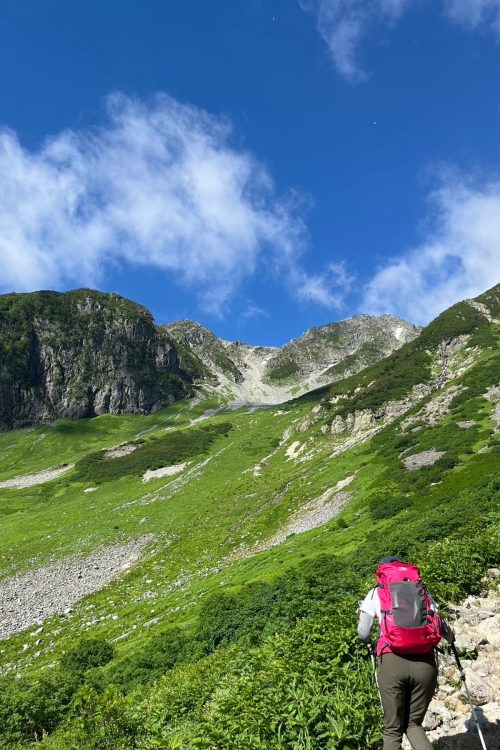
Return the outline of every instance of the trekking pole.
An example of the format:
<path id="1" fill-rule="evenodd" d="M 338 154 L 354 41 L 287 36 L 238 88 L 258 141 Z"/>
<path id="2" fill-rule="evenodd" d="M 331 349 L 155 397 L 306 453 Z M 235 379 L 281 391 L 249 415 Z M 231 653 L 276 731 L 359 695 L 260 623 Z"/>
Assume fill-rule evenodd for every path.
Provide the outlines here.
<path id="1" fill-rule="evenodd" d="M 483 735 L 480 727 L 478 718 L 465 678 L 465 673 L 460 660 L 454 641 L 452 641 L 450 645 L 460 674 L 460 678 L 463 684 L 466 695 L 470 705 L 474 722 L 476 726 L 479 737 L 483 750 L 487 750 Z"/>
<path id="2" fill-rule="evenodd" d="M 371 661 L 373 670 L 375 685 L 376 683 L 377 692 L 379 699 L 380 705 L 383 712 L 383 707 L 381 698 L 376 669 L 376 661 L 374 651 L 371 643 L 367 643 L 367 649 L 370 656 Z"/>

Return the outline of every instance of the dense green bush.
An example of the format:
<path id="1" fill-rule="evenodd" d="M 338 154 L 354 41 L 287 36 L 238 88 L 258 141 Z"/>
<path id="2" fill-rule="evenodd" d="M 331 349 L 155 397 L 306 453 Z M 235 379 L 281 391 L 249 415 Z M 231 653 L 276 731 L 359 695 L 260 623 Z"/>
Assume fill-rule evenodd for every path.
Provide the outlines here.
<path id="1" fill-rule="evenodd" d="M 139 685 L 149 683 L 158 678 L 176 666 L 193 663 L 200 659 L 206 652 L 206 646 L 199 638 L 196 633 L 176 627 L 170 627 L 161 630 L 153 635 L 141 649 L 135 651 L 119 662 L 113 665 L 107 674 L 107 680 L 128 692 Z"/>
<path id="2" fill-rule="evenodd" d="M 229 433 L 232 428 L 231 422 L 221 422 L 197 428 L 186 430 L 175 430 L 160 438 L 154 438 L 149 441 L 138 445 L 135 451 L 126 455 L 114 458 L 108 458 L 105 451 L 89 454 L 79 461 L 75 468 L 77 481 L 91 481 L 96 484 L 116 479 L 132 474 L 141 475 L 148 469 L 153 470 L 182 462 L 190 458 L 204 454 L 216 439 Z"/>
<path id="3" fill-rule="evenodd" d="M 166 742 L 164 746 L 203 750 L 280 748 L 290 750 L 325 748 L 332 750 L 362 749 L 371 750 L 380 744 L 379 709 L 370 666 L 355 635 L 353 601 L 351 606 L 334 617 L 310 618 L 302 621 L 293 629 L 269 638 L 260 647 L 249 649 L 225 649 L 194 667 L 180 671 L 160 682 L 141 710 L 148 716 L 145 735 L 139 744 L 140 749 L 154 747 L 154 740 Z M 179 718 L 188 715 L 194 718 L 192 722 L 180 722 Z"/>
<path id="4" fill-rule="evenodd" d="M 481 584 L 485 569 L 489 566 L 498 566 L 500 562 L 500 525 L 498 521 L 498 512 L 477 521 L 461 532 L 447 538 L 437 541 L 421 550 L 417 558 L 427 584 L 441 602 L 458 602 L 470 594 L 478 594 L 481 590 Z"/>
<path id="5" fill-rule="evenodd" d="M 62 657 L 60 662 L 62 669 L 68 670 L 78 674 L 82 674 L 92 668 L 100 667 L 110 662 L 114 655 L 115 650 L 112 644 L 103 639 L 91 638 L 84 638 L 72 649 L 66 652 Z"/>
<path id="6" fill-rule="evenodd" d="M 73 696 L 80 683 L 78 677 L 59 669 L 55 669 L 42 678 L 22 677 L 18 679 L 11 674 L 0 677 L 0 748 L 8 748 L 17 743 L 34 741 L 42 738 L 44 734 L 52 732 L 67 715 Z"/>
<path id="7" fill-rule="evenodd" d="M 403 510 L 412 506 L 412 504 L 409 498 L 401 496 L 395 496 L 384 499 L 376 500 L 371 501 L 370 509 L 373 520 L 376 521 L 388 518 L 391 518 Z"/>
<path id="8" fill-rule="evenodd" d="M 93 687 L 85 685 L 78 693 L 73 703 L 73 710 L 77 717 L 72 728 L 73 742 L 77 741 L 74 747 L 80 750 L 128 750 L 135 747 L 135 741 L 139 727 L 137 719 L 133 714 L 132 708 L 125 698 L 114 686 L 109 686 L 103 693 L 96 691 Z"/>
<path id="9" fill-rule="evenodd" d="M 304 561 L 296 568 L 268 583 L 261 582 L 249 584 L 233 594 L 225 593 L 213 595 L 205 600 L 200 611 L 197 637 L 211 651 L 223 645 L 242 639 L 249 643 L 256 643 L 272 633 L 295 624 L 298 619 L 310 616 L 316 616 L 334 608 L 342 598 L 362 589 L 363 584 L 351 571 L 342 559 L 334 555 L 322 555 L 316 558 Z"/>

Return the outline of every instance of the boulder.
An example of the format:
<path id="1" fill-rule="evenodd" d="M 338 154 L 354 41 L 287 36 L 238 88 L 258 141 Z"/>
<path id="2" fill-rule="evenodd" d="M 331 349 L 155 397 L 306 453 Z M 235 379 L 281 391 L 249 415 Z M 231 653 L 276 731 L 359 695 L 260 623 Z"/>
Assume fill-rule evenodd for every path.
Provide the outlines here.
<path id="1" fill-rule="evenodd" d="M 464 669 L 466 683 L 473 702 L 477 706 L 481 706 L 495 701 L 495 692 L 489 680 L 485 677 L 480 676 L 479 674 L 469 667 Z M 462 687 L 462 692 L 465 696 L 465 688 Z"/>
<path id="2" fill-rule="evenodd" d="M 476 650 L 479 645 L 485 643 L 485 637 L 473 628 L 462 628 L 458 622 L 455 628 L 455 643 L 458 650 L 472 651 Z"/>
<path id="3" fill-rule="evenodd" d="M 476 631 L 490 644 L 500 649 L 500 614 L 496 614 L 496 615 L 480 622 L 476 627 Z"/>
<path id="4" fill-rule="evenodd" d="M 447 723 L 451 721 L 453 717 L 451 712 L 440 700 L 433 699 L 430 704 L 422 726 L 427 730 L 432 730 L 446 722 Z"/>

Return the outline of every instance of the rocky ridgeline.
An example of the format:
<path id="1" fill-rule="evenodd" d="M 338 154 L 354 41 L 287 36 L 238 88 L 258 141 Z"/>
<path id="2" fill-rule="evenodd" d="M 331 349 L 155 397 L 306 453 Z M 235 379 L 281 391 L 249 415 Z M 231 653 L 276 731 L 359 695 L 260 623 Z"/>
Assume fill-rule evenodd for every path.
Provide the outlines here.
<path id="1" fill-rule="evenodd" d="M 488 750 L 500 750 L 500 596 L 499 592 L 500 570 L 490 570 L 485 582 L 484 596 L 470 596 L 459 606 L 451 608 L 451 619 L 456 635 L 456 645 L 459 652 L 465 654 L 461 659 L 468 687 L 477 713 Z M 471 715 L 471 711 L 453 655 L 446 654 L 439 657 L 438 690 L 429 707 L 424 723 L 430 739 L 441 750 L 480 750 L 481 746 Z"/>
<path id="2" fill-rule="evenodd" d="M 186 321 L 157 326 L 146 309 L 117 295 L 83 289 L 66 293 L 46 292 L 0 295 L 0 429 L 21 427 L 66 417 L 74 419 L 102 414 L 150 413 L 190 393 L 193 381 L 221 391 L 224 399 L 240 404 L 265 404 L 280 403 L 319 385 L 336 380 L 388 355 L 418 334 L 417 327 L 391 316 L 358 316 L 307 331 L 303 336 L 280 348 L 255 346 L 222 340 L 197 323 Z"/>
<path id="3" fill-rule="evenodd" d="M 205 380 L 238 404 L 278 404 L 318 387 L 358 372 L 366 366 L 386 357 L 417 336 L 420 328 L 390 315 L 375 316 L 357 315 L 339 322 L 309 329 L 300 337 L 281 347 L 253 346 L 240 341 L 231 342 L 220 339 L 201 325 L 191 321 L 178 321 L 162 327 L 177 344 L 190 351 L 205 366 Z"/>

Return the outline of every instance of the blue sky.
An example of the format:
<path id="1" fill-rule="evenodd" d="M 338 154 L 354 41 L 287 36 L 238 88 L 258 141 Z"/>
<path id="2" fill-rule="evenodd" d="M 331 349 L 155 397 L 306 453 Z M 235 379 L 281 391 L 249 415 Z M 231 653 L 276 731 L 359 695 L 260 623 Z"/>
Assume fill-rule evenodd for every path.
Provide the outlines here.
<path id="1" fill-rule="evenodd" d="M 392 313 L 422 324 L 458 299 L 478 294 L 500 280 L 500 0 L 167 0 L 0 0 L 0 291 L 29 291 L 41 288 L 68 289 L 84 285 L 120 293 L 149 307 L 160 323 L 179 318 L 197 319 L 225 338 L 280 345 L 310 327 L 361 312 Z"/>

